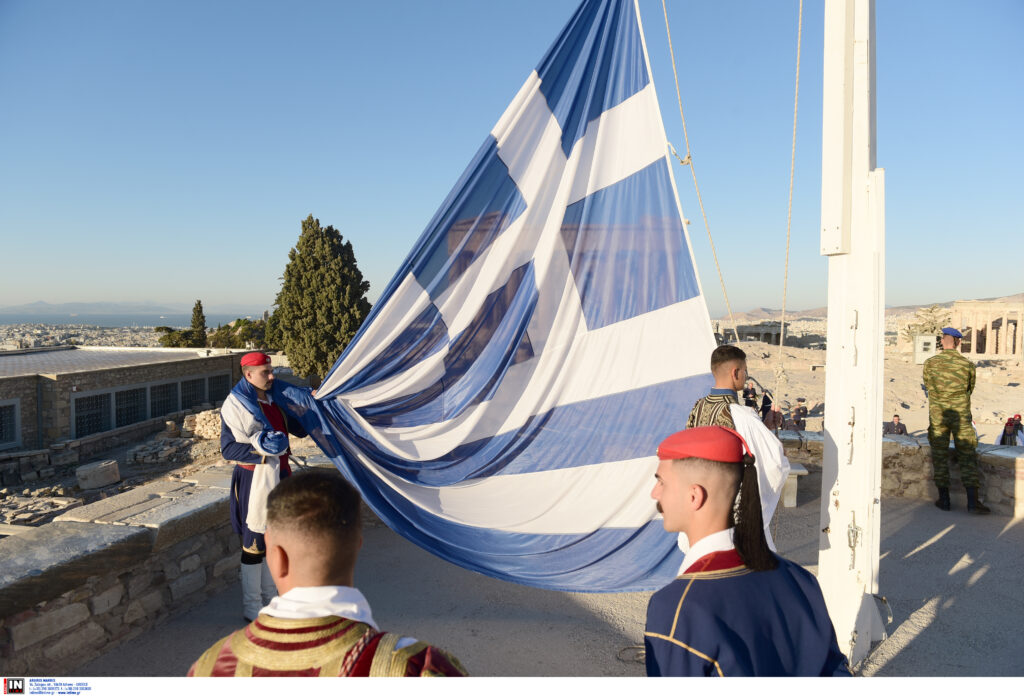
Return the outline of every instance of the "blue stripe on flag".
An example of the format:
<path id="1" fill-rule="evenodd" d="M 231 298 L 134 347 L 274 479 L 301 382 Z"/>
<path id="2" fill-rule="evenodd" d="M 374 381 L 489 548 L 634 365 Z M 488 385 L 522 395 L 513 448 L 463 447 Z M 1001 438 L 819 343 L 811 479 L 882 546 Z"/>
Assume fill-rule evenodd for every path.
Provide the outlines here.
<path id="1" fill-rule="evenodd" d="M 666 159 L 659 159 L 644 169 L 577 202 L 567 208 L 561 231 L 589 330 L 593 330 L 697 296 L 699 289 L 672 188 Z"/>
<path id="2" fill-rule="evenodd" d="M 630 460 L 653 455 L 659 443 L 667 436 L 685 427 L 687 415 L 697 399 L 705 395 L 714 382 L 708 373 L 557 407 L 532 417 L 519 429 L 497 434 L 482 434 L 473 440 L 454 447 L 448 455 L 426 460 L 409 460 L 393 455 L 383 448 L 365 431 L 354 423 L 347 423 L 348 437 L 374 462 L 391 473 L 411 482 L 432 486 L 442 486 L 494 475 L 525 473 L 575 467 L 605 462 Z M 334 403 L 323 404 L 338 421 L 348 422 L 343 412 Z"/>
<path id="3" fill-rule="evenodd" d="M 643 89 L 650 81 L 643 52 L 642 41 L 632 0 L 592 0 L 581 5 L 536 69 L 541 81 L 540 89 L 562 130 L 562 146 L 565 156 L 569 155 L 575 142 L 584 135 L 588 122 Z"/>
<path id="4" fill-rule="evenodd" d="M 661 520 L 652 521 L 639 528 L 603 528 L 588 534 L 525 534 L 464 525 L 446 520 L 418 506 L 388 487 L 382 485 L 362 466 L 350 464 L 348 457 L 338 457 L 333 460 L 344 475 L 357 486 L 367 503 L 388 526 L 428 551 L 460 566 L 497 578 L 553 590 L 586 592 L 641 591 L 658 589 L 668 583 L 677 573 L 683 558 L 676 545 L 677 535 L 665 533 Z M 594 500 L 594 506 L 608 501 Z"/>
<path id="5" fill-rule="evenodd" d="M 674 578 L 683 560 L 676 544 L 676 534 L 665 533 L 660 520 L 654 520 L 638 528 L 602 528 L 588 534 L 526 534 L 476 527 L 448 521 L 410 501 L 388 486 L 384 485 L 352 456 L 346 412 L 333 401 L 317 403 L 306 389 L 282 383 L 275 386 L 275 399 L 298 420 L 337 467 L 359 490 L 364 500 L 388 526 L 419 546 L 451 562 L 492 577 L 551 590 L 586 592 L 639 591 L 658 589 Z M 593 500 L 592 505 L 603 505 L 607 501 Z"/>
<path id="6" fill-rule="evenodd" d="M 339 388 L 342 391 L 351 391 L 391 377 L 415 365 L 445 347 L 448 341 L 447 328 L 440 313 L 433 304 L 428 304 L 426 308 L 406 326 L 404 330 L 368 364 L 356 373 Z"/>
<path id="7" fill-rule="evenodd" d="M 444 360 L 444 376 L 442 381 L 432 384 L 421 392 L 359 408 L 357 412 L 372 426 L 414 426 L 443 421 L 456 417 L 468 408 L 491 398 L 509 367 L 534 356 L 526 331 L 536 306 L 538 294 L 532 261 L 513 270 L 505 285 L 489 294 L 468 326 L 452 341 Z"/>
<path id="8" fill-rule="evenodd" d="M 496 140 L 491 136 L 484 143 L 417 243 L 415 253 L 411 261 L 411 269 L 416 278 L 431 298 L 435 300 L 464 273 L 471 264 L 526 208 L 526 203 L 509 173 L 507 166 L 498 155 Z"/>

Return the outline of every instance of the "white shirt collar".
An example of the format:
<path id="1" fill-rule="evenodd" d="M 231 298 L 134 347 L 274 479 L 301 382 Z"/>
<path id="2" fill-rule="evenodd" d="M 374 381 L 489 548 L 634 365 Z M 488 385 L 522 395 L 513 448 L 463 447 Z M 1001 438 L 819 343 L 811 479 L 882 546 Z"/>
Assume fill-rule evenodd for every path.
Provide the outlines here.
<path id="1" fill-rule="evenodd" d="M 372 617 L 371 610 L 366 599 L 357 588 L 345 586 L 321 586 L 317 587 L 296 587 L 274 598 L 260 613 L 280 618 L 298 619 L 337 616 L 365 623 L 379 630 Z"/>
<path id="2" fill-rule="evenodd" d="M 733 538 L 734 528 L 730 528 L 713 533 L 699 540 L 685 554 L 680 569 L 680 575 L 703 557 L 715 552 L 735 549 Z"/>

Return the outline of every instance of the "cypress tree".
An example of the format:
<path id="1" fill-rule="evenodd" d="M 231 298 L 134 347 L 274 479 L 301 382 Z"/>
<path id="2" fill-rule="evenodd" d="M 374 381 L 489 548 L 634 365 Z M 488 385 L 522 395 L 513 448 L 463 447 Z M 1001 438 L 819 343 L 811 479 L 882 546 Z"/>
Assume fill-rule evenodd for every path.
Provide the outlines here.
<path id="1" fill-rule="evenodd" d="M 189 347 L 205 347 L 207 343 L 206 328 L 206 321 L 201 301 L 197 299 L 192 312 L 192 317 L 188 343 Z"/>
<path id="2" fill-rule="evenodd" d="M 331 226 L 321 227 L 319 220 L 310 215 L 302 223 L 298 243 L 289 252 L 281 289 L 275 301 L 275 310 L 268 331 L 267 341 L 279 341 L 295 373 L 303 377 L 314 376 L 323 378 L 354 336 L 372 307 L 365 296 L 369 287 L 357 265 L 351 242 L 344 241 L 340 233 Z"/>

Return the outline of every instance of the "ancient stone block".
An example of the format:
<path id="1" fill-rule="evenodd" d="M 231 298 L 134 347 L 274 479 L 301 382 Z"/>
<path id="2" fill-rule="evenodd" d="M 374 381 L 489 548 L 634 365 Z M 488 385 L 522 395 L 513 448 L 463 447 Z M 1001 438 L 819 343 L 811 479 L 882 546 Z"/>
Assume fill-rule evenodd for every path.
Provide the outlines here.
<path id="1" fill-rule="evenodd" d="M 141 593 L 148 589 L 153 584 L 154 572 L 145 570 L 138 572 L 131 576 L 127 583 L 127 588 L 129 597 L 134 599 Z"/>
<path id="2" fill-rule="evenodd" d="M 144 619 L 146 616 L 146 612 L 140 601 L 137 600 L 130 602 L 123 617 L 123 622 L 126 624 L 132 624 Z"/>
<path id="3" fill-rule="evenodd" d="M 199 569 L 180 578 L 169 584 L 170 589 L 173 601 L 177 603 L 183 598 L 204 587 L 206 583 L 206 575 L 204 569 Z"/>
<path id="4" fill-rule="evenodd" d="M 186 557 L 180 561 L 179 566 L 180 570 L 184 573 L 188 573 L 198 569 L 201 565 L 201 560 L 199 554 L 193 554 Z"/>
<path id="5" fill-rule="evenodd" d="M 152 614 L 156 612 L 162 607 L 164 606 L 164 594 L 162 590 L 156 589 L 140 598 L 139 601 L 142 607 L 148 614 Z"/>
<path id="6" fill-rule="evenodd" d="M 182 575 L 177 563 L 167 561 L 163 566 L 163 572 L 167 581 L 174 581 Z"/>
<path id="7" fill-rule="evenodd" d="M 76 473 L 79 487 L 83 490 L 99 488 L 118 482 L 120 477 L 117 460 L 105 460 L 87 464 L 76 469 Z"/>
<path id="8" fill-rule="evenodd" d="M 222 559 L 213 566 L 212 577 L 218 577 L 225 573 L 236 573 L 240 565 L 240 559 L 238 553 L 234 553 L 229 556 Z"/>
<path id="9" fill-rule="evenodd" d="M 89 618 L 89 609 L 83 604 L 77 603 L 53 611 L 47 612 L 27 621 L 9 627 L 13 648 L 17 651 L 46 639 L 81 623 Z"/>
<path id="10" fill-rule="evenodd" d="M 83 627 L 67 635 L 44 649 L 43 654 L 48 660 L 63 662 L 69 661 L 76 657 L 83 656 L 106 641 L 106 634 L 103 628 L 95 622 L 90 621 Z"/>
<path id="11" fill-rule="evenodd" d="M 67 468 L 78 464 L 79 460 L 79 450 L 70 448 L 60 451 L 52 451 L 49 455 L 49 461 L 50 465 L 59 468 Z"/>
<path id="12" fill-rule="evenodd" d="M 124 594 L 124 588 L 120 584 L 99 594 L 90 601 L 90 608 L 93 615 L 103 614 L 119 604 Z"/>
<path id="13" fill-rule="evenodd" d="M 149 527 L 156 530 L 156 539 L 153 550 L 159 551 L 187 539 L 191 539 L 202 533 L 229 523 L 228 500 L 228 493 L 227 489 L 211 488 L 197 488 L 195 492 L 173 499 L 170 504 L 144 511 L 123 520 L 126 524 Z"/>

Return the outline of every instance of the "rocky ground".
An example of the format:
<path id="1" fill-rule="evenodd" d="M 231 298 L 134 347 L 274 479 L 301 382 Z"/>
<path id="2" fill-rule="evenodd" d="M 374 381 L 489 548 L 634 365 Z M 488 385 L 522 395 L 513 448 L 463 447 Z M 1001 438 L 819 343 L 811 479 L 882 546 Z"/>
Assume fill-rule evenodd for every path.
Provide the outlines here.
<path id="1" fill-rule="evenodd" d="M 143 442 L 110 450 L 91 457 L 90 461 L 117 460 L 121 480 L 101 488 L 82 490 L 74 473 L 60 478 L 0 489 L 0 537 L 15 532 L 10 526 L 40 526 L 69 509 L 122 493 L 150 482 L 162 479 L 174 480 L 193 475 L 201 470 L 222 463 L 219 444 L 220 426 L 219 409 L 186 416 L 184 424 L 177 424 Z M 292 441 L 292 452 L 301 457 L 317 454 L 321 451 L 309 437 Z"/>
<path id="2" fill-rule="evenodd" d="M 780 363 L 778 346 L 757 342 L 743 342 L 742 347 L 748 355 L 748 370 L 751 377 L 795 408 L 798 396 L 806 398 L 809 411 L 807 430 L 821 430 L 825 390 L 825 351 L 785 346 Z M 1016 364 L 980 360 L 977 364 L 977 384 L 972 399 L 973 414 L 980 442 L 991 444 L 998 437 L 1007 418 L 1024 411 L 1024 367 Z M 888 421 L 897 413 L 912 435 L 925 435 L 928 425 L 927 397 L 923 389 L 922 366 L 915 364 L 913 354 L 891 346 L 886 348 L 884 356 L 883 419 Z"/>

